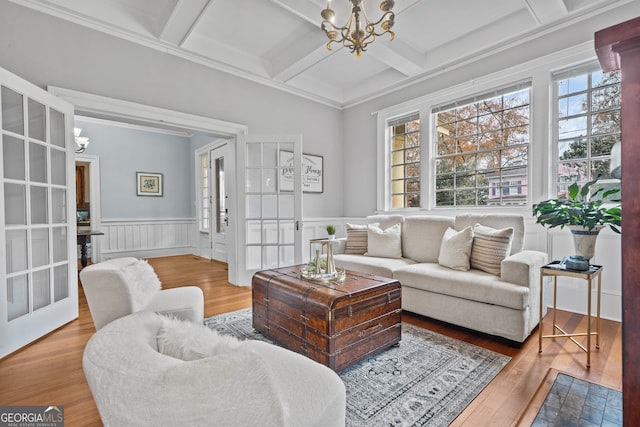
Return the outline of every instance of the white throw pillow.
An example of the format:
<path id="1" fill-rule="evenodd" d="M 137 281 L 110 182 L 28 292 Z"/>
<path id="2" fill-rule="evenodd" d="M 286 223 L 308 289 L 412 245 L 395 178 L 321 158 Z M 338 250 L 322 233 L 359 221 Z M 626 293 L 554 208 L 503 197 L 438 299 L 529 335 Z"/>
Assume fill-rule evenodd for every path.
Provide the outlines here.
<path id="1" fill-rule="evenodd" d="M 496 229 L 476 223 L 473 229 L 473 233 L 474 237 L 470 259 L 471 268 L 478 269 L 495 275 L 500 276 L 501 272 L 501 262 L 510 254 L 513 236 L 514 232 L 514 228 Z"/>
<path id="2" fill-rule="evenodd" d="M 158 331 L 157 338 L 158 351 L 165 355 L 186 361 L 191 361 L 218 354 L 227 353 L 236 351 L 243 342 L 234 337 L 219 334 L 206 326 L 178 319 L 167 317 L 163 319 L 163 324 Z"/>
<path id="3" fill-rule="evenodd" d="M 394 258 L 402 258 L 401 239 L 401 224 L 396 224 L 384 230 L 383 230 L 376 226 L 369 224 L 367 227 L 367 252 L 365 255 L 373 257 Z"/>
<path id="4" fill-rule="evenodd" d="M 440 251 L 438 259 L 438 263 L 442 266 L 461 271 L 468 271 L 470 268 L 470 256 L 474 237 L 472 228 L 469 226 L 460 231 L 457 231 L 450 227 L 447 228 L 441 242 Z"/>

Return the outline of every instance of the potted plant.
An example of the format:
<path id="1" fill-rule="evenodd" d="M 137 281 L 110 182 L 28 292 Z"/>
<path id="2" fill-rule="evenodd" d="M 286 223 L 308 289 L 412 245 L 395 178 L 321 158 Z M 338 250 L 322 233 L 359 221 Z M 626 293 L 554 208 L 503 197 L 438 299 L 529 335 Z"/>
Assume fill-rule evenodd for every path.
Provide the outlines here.
<path id="1" fill-rule="evenodd" d="M 557 227 L 563 228 L 567 226 L 573 234 L 575 247 L 577 254 L 588 260 L 592 258 L 594 254 L 597 235 L 603 227 L 608 226 L 615 232 L 620 234 L 621 218 L 621 209 L 620 205 L 609 207 L 604 206 L 604 201 L 610 196 L 619 193 L 620 189 L 612 189 L 606 190 L 602 187 L 591 193 L 590 187 L 598 181 L 594 180 L 586 183 L 581 187 L 575 182 L 569 186 L 567 199 L 549 199 L 533 205 L 533 214 L 536 218 L 536 223 L 552 228 Z M 593 198 L 601 192 L 603 196 L 597 198 Z M 617 199 L 611 201 L 618 202 L 621 200 Z"/>
<path id="2" fill-rule="evenodd" d="M 328 234 L 328 238 L 331 240 L 335 239 L 336 228 L 332 225 L 327 225 L 326 228 L 326 230 Z"/>

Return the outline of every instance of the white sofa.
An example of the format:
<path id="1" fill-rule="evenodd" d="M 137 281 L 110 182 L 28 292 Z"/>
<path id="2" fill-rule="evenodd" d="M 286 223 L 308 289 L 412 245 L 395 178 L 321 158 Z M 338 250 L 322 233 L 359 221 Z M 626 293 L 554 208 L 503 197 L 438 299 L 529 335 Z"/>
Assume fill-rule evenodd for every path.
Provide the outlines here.
<path id="1" fill-rule="evenodd" d="M 109 260 L 88 266 L 81 270 L 80 277 L 96 330 L 116 319 L 135 312 L 144 310 L 158 312 L 202 324 L 204 317 L 204 299 L 202 290 L 196 286 L 187 286 L 163 290 L 160 281 L 152 267 L 145 260 L 141 260 L 131 257 L 122 257 Z"/>
<path id="2" fill-rule="evenodd" d="M 202 325 L 170 318 L 151 312 L 138 312 L 113 321 L 102 328 L 89 340 L 83 355 L 83 369 L 104 425 L 112 426 L 291 426 L 341 427 L 345 425 L 346 395 L 344 383 L 332 370 L 303 356 L 271 344 L 258 341 L 239 341 L 232 337 L 222 336 Z"/>
<path id="3" fill-rule="evenodd" d="M 524 341 L 539 322 L 539 268 L 548 261 L 547 253 L 524 249 L 524 218 L 518 215 L 500 214 L 462 214 L 455 217 L 424 215 L 403 217 L 398 215 L 376 215 L 365 218 L 368 224 L 376 223 L 383 230 L 399 223 L 401 228 L 401 257 L 393 258 L 345 253 L 348 239 L 340 239 L 334 247 L 334 257 L 336 265 L 351 270 L 393 278 L 399 281 L 402 287 L 402 306 L 404 310 L 520 343 Z M 441 243 L 448 228 L 460 231 L 468 227 L 474 228 L 477 223 L 495 229 L 514 228 L 510 251 L 498 265 L 499 275 L 473 268 L 465 272 L 439 265 Z"/>

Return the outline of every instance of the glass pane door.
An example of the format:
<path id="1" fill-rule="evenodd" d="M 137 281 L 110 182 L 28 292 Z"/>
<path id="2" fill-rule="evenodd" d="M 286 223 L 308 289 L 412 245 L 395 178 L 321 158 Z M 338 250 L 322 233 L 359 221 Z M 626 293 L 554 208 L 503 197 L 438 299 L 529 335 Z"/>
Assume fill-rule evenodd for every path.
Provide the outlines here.
<path id="1" fill-rule="evenodd" d="M 239 231 L 240 242 L 244 244 L 244 259 L 246 275 L 245 280 L 250 282 L 250 276 L 256 271 L 297 264 L 301 262 L 301 228 L 300 224 L 302 212 L 301 181 L 300 171 L 302 136 L 267 136 L 245 135 L 239 139 L 239 158 L 243 159 L 243 164 L 239 166 L 242 171 L 240 182 L 244 182 L 244 193 L 241 198 L 241 210 L 244 214 L 244 223 Z"/>
<path id="2" fill-rule="evenodd" d="M 69 223 L 69 201 L 74 197 L 68 186 L 70 169 L 69 163 L 73 162 L 73 151 L 66 145 L 73 116 L 72 106 L 0 68 L 0 107 L 2 163 L 0 167 L 2 202 L 0 217 L 0 243 L 5 249 L 4 259 L 0 260 L 0 290 L 7 298 L 0 297 L 0 357 L 47 333 L 77 316 L 77 282 L 75 260 L 75 237 L 70 237 L 75 231 Z"/>

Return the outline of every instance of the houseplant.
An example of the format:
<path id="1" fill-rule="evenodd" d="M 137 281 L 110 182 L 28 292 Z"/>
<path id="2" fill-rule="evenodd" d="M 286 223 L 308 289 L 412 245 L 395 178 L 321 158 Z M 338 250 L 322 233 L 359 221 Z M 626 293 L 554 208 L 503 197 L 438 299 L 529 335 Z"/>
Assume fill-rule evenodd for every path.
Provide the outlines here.
<path id="1" fill-rule="evenodd" d="M 328 238 L 331 240 L 335 238 L 336 228 L 332 225 L 328 225 L 327 224 L 326 229 L 328 236 Z"/>
<path id="2" fill-rule="evenodd" d="M 620 189 L 612 189 L 606 190 L 602 186 L 595 191 L 591 192 L 591 186 L 595 184 L 597 180 L 586 182 L 581 188 L 576 181 L 569 186 L 567 199 L 549 199 L 533 205 L 533 214 L 536 218 L 536 223 L 552 228 L 557 227 L 563 228 L 567 226 L 573 234 L 576 253 L 588 260 L 593 257 L 597 235 L 602 228 L 608 226 L 615 232 L 620 234 L 621 218 L 621 208 L 619 204 L 611 207 L 604 206 L 605 201 L 608 197 L 619 193 Z M 617 203 L 619 198 L 611 201 Z M 601 193 L 601 197 L 595 197 Z"/>

